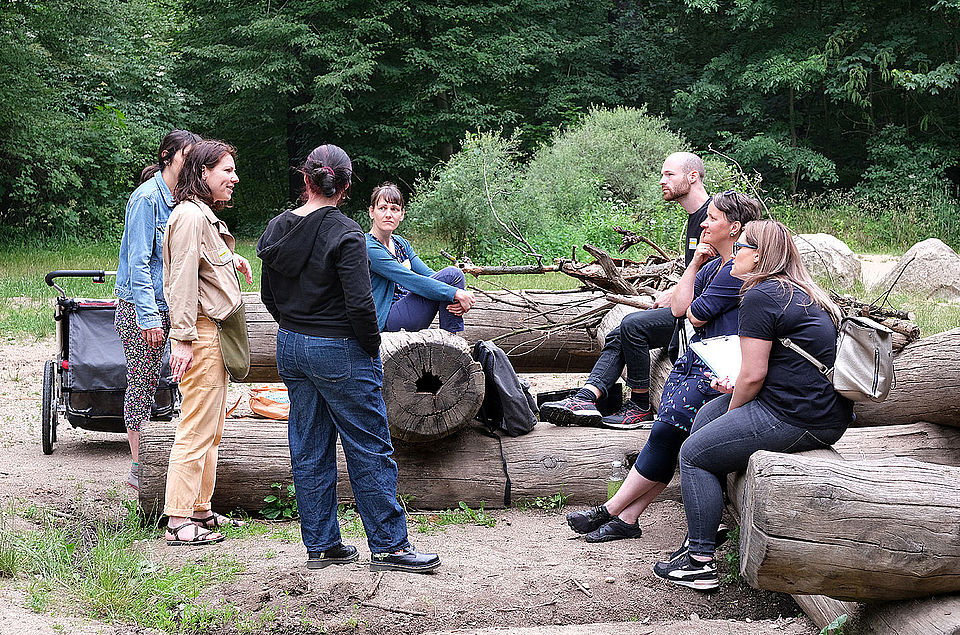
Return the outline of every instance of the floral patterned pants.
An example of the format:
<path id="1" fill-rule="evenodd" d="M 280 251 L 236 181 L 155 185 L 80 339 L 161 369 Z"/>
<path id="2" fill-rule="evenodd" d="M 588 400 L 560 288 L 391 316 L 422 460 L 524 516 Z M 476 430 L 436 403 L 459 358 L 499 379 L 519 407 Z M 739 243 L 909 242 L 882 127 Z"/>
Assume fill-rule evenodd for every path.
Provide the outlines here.
<path id="1" fill-rule="evenodd" d="M 115 327 L 123 346 L 127 369 L 127 385 L 124 402 L 124 417 L 125 425 L 128 430 L 139 431 L 143 423 L 149 416 L 159 381 L 163 354 L 165 346 L 152 347 L 147 345 L 140 328 L 137 324 L 134 304 L 118 299 L 115 320 Z M 169 334 L 170 327 L 169 312 L 160 311 L 165 337 Z"/>

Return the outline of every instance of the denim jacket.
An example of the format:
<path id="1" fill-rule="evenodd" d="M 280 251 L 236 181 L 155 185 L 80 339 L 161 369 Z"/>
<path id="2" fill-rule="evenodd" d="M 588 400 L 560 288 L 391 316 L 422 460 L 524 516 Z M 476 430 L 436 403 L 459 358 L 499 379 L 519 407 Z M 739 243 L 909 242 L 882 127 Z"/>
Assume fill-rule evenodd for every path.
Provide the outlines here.
<path id="1" fill-rule="evenodd" d="M 137 323 L 141 330 L 163 326 L 159 312 L 168 310 L 163 291 L 163 268 L 162 245 L 165 229 L 174 205 L 172 194 L 159 171 L 153 177 L 142 184 L 132 193 L 126 206 L 123 236 L 121 241 L 114 294 L 119 298 L 134 305 Z"/>

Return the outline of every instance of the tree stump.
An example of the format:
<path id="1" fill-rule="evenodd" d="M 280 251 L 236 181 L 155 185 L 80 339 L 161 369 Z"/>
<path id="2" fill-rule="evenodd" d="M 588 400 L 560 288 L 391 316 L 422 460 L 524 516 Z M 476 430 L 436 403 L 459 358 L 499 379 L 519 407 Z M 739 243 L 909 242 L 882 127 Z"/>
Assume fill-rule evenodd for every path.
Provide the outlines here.
<path id="1" fill-rule="evenodd" d="M 484 375 L 480 364 L 473 360 L 467 344 L 463 338 L 438 329 L 430 329 L 416 332 L 383 333 L 380 349 L 384 375 L 383 392 L 391 434 L 394 440 L 425 443 L 448 436 L 465 426 L 477 414 L 484 396 Z"/>
<path id="2" fill-rule="evenodd" d="M 960 524 L 960 505 L 956 498 L 956 486 L 960 481 L 960 469 L 904 459 L 856 462 L 760 451 L 753 455 L 741 483 L 734 488 L 741 514 L 740 572 L 751 586 L 788 593 L 821 594 L 844 600 L 897 600 L 960 591 L 960 538 L 955 530 Z"/>
<path id="3" fill-rule="evenodd" d="M 923 338 L 905 347 L 894 361 L 896 382 L 887 399 L 882 403 L 860 402 L 855 405 L 857 420 L 854 425 L 863 426 L 906 424 L 922 421 L 944 425 L 960 427 L 960 328 Z"/>
<path id="4" fill-rule="evenodd" d="M 527 436 L 502 438 L 503 451 L 512 485 L 512 501 L 552 496 L 562 492 L 570 505 L 596 504 L 607 499 L 607 481 L 612 461 L 631 462 L 646 441 L 649 431 L 641 430 L 599 432 L 592 428 L 563 428 L 541 423 Z M 461 500 L 472 507 L 501 508 L 505 503 L 506 478 L 497 439 L 483 435 L 476 426 L 468 426 L 457 434 L 429 444 L 397 444 L 393 457 L 399 466 L 399 492 L 412 498 L 412 505 L 419 509 L 454 509 Z M 217 482 L 213 503 L 217 510 L 243 509 L 255 514 L 264 506 L 263 498 L 270 494 L 271 483 L 292 483 L 286 424 L 258 419 L 227 419 L 219 451 Z M 152 423 L 141 430 L 140 445 L 141 485 L 139 496 L 141 508 L 148 514 L 162 508 L 169 455 L 176 427 Z M 344 503 L 353 500 L 345 460 L 338 445 L 338 499 Z M 676 481 L 661 496 L 679 500 L 679 487 Z"/>

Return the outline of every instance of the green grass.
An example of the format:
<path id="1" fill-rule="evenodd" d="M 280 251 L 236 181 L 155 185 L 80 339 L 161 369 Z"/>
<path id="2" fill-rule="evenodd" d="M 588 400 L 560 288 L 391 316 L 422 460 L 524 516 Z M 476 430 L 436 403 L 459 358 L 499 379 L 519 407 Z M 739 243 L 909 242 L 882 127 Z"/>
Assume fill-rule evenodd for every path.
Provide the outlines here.
<path id="1" fill-rule="evenodd" d="M 472 509 L 464 502 L 460 501 L 456 510 L 445 510 L 433 513 L 423 513 L 413 514 L 409 517 L 416 523 L 416 529 L 418 533 L 431 534 L 442 531 L 445 526 L 454 525 L 473 525 L 493 528 L 496 524 L 496 518 L 485 511 L 483 502 L 478 509 Z"/>
<path id="2" fill-rule="evenodd" d="M 198 560 L 178 566 L 169 566 L 149 554 L 146 545 L 160 539 L 162 529 L 142 526 L 135 506 L 130 504 L 124 517 L 112 521 L 54 516 L 43 510 L 13 511 L 9 506 L 0 519 L 0 577 L 7 577 L 26 586 L 28 606 L 37 613 L 60 609 L 66 612 L 80 611 L 89 617 L 113 623 L 131 624 L 177 633 L 198 633 L 246 618 L 229 605 L 212 607 L 196 600 L 204 588 L 232 579 L 245 568 L 232 557 L 211 552 Z"/>

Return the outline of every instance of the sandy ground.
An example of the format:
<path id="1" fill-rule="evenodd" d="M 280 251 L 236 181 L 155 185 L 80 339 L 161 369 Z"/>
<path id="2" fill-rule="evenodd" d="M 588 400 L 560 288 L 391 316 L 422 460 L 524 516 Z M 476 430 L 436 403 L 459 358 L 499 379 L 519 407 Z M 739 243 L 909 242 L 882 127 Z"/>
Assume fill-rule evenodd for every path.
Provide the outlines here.
<path id="1" fill-rule="evenodd" d="M 495 511 L 496 527 L 453 526 L 424 535 L 412 530 L 411 537 L 421 550 L 440 552 L 444 565 L 433 575 L 386 573 L 380 581 L 366 566 L 370 554 L 362 540 L 347 540 L 360 547 L 361 559 L 357 564 L 314 571 L 303 569 L 304 552 L 296 524 L 272 525 L 266 537 L 232 539 L 215 547 L 175 549 L 158 542 L 148 548 L 151 557 L 172 563 L 201 559 L 213 550 L 241 561 L 246 570 L 231 581 L 207 589 L 199 600 L 213 604 L 229 601 L 254 616 L 274 615 L 260 633 L 364 632 L 369 633 L 500 633 L 537 635 L 683 633 L 689 635 L 776 633 L 800 635 L 818 632 L 787 595 L 757 591 L 726 582 L 717 593 L 704 594 L 667 585 L 651 574 L 652 564 L 679 544 L 685 529 L 681 506 L 674 501 L 655 502 L 641 520 L 643 539 L 590 545 L 571 534 L 562 514 L 517 510 Z M 116 516 L 123 500 L 135 498 L 124 482 L 129 459 L 124 435 L 92 432 L 61 425 L 56 452 L 44 457 L 40 445 L 40 407 L 43 361 L 54 356 L 53 340 L 34 343 L 8 339 L 0 344 L 0 499 L 20 509 L 31 503 L 85 517 Z M 60 602 L 50 614 L 36 614 L 26 607 L 25 581 L 0 580 L 0 631 L 3 635 L 70 633 L 146 633 L 133 625 L 106 625 L 84 617 L 82 609 Z M 555 389 L 577 379 L 570 376 L 532 376 L 535 390 Z M 214 632 L 235 633 L 234 627 Z"/>
<path id="2" fill-rule="evenodd" d="M 861 254 L 857 256 L 861 263 L 861 277 L 865 287 L 870 288 L 880 282 L 897 264 L 902 256 L 883 254 Z"/>

